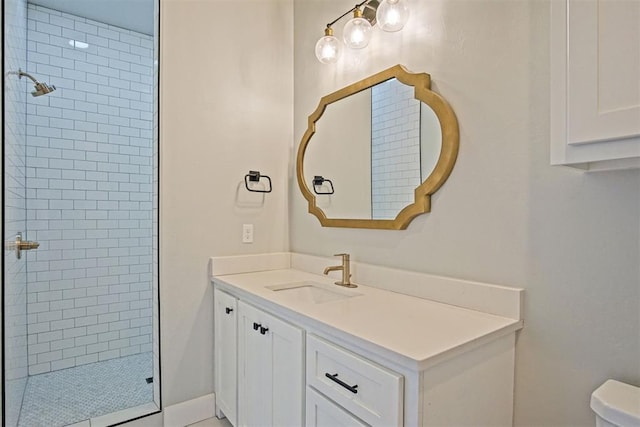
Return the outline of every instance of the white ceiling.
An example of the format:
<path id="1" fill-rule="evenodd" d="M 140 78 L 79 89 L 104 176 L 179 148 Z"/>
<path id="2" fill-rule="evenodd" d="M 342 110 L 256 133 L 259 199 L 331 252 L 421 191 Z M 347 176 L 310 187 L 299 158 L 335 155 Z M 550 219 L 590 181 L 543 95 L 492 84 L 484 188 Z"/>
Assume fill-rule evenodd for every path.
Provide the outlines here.
<path id="1" fill-rule="evenodd" d="M 28 0 L 28 2 L 75 15 L 123 28 L 146 34 L 153 35 L 154 25 L 154 0 Z"/>

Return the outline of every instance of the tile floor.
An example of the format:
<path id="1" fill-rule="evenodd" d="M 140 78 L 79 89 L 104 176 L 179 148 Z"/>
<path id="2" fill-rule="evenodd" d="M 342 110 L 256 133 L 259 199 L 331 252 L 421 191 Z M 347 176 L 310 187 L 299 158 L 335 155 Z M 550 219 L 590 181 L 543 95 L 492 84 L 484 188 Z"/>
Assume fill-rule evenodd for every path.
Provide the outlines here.
<path id="1" fill-rule="evenodd" d="M 220 420 L 214 417 L 191 425 L 188 427 L 232 427 L 231 423 L 225 418 L 225 419 Z"/>
<path id="2" fill-rule="evenodd" d="M 91 418 L 150 402 L 153 400 L 153 384 L 147 384 L 146 378 L 153 376 L 152 352 L 134 355 L 86 365 L 29 377 L 25 392 L 18 427 L 61 427 Z"/>

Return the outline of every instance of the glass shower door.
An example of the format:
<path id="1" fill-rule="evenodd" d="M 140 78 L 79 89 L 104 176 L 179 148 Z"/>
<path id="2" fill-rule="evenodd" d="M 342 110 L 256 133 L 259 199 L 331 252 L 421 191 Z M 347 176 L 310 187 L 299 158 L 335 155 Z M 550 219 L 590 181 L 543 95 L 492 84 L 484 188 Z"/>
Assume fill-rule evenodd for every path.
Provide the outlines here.
<path id="1" fill-rule="evenodd" d="M 24 83 L 14 74 L 9 74 L 20 69 L 26 54 L 26 5 L 18 0 L 5 0 L 5 30 L 4 35 L 5 53 L 3 67 L 4 112 L 3 117 L 3 198 L 4 202 L 3 215 L 3 240 L 5 247 L 3 262 L 3 309 L 4 313 L 3 344 L 4 362 L 3 366 L 5 405 L 3 415 L 6 426 L 13 427 L 17 425 L 19 413 L 28 375 L 27 328 L 26 256 L 21 256 L 19 260 L 13 247 L 20 232 L 25 238 L 26 224 L 26 89 Z"/>
<path id="2" fill-rule="evenodd" d="M 132 11 L 148 24 L 144 28 L 128 28 L 122 22 L 104 22 L 110 15 L 96 6 L 82 10 L 59 10 L 63 2 L 4 0 L 3 38 L 3 206 L 2 210 L 4 255 L 2 275 L 3 337 L 3 425 L 12 427 L 63 426 L 80 422 L 109 426 L 160 411 L 160 378 L 158 300 L 158 171 L 157 98 L 158 0 L 132 0 Z"/>

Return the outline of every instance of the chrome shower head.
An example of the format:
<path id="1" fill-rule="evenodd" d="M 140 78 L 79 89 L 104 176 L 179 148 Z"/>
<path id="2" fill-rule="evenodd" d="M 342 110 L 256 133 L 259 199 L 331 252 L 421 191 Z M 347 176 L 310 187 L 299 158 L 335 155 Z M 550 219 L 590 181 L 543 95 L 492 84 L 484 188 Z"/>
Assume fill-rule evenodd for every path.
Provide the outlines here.
<path id="1" fill-rule="evenodd" d="M 35 97 L 47 94 L 57 89 L 54 85 L 49 85 L 43 82 L 39 82 L 33 77 L 29 74 L 20 70 L 17 73 L 20 79 L 24 76 L 32 80 L 34 84 L 35 90 L 30 93 Z"/>

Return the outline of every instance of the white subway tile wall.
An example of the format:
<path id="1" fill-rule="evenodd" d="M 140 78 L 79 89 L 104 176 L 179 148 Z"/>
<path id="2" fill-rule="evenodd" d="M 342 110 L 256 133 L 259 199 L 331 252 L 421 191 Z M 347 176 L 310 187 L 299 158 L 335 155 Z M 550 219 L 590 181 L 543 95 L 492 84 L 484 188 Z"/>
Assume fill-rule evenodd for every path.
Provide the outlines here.
<path id="1" fill-rule="evenodd" d="M 395 78 L 372 87 L 372 219 L 393 219 L 406 206 L 414 201 L 414 190 L 421 183 L 420 158 L 420 102 L 414 98 L 414 87 L 399 83 Z"/>
<path id="2" fill-rule="evenodd" d="M 153 170 L 153 37 L 30 4 L 28 8 L 28 67 L 38 78 L 56 86 L 58 90 L 48 95 L 29 99 L 27 107 L 27 226 L 31 236 L 42 244 L 34 261 L 29 264 L 27 293 L 29 374 L 33 375 L 152 350 L 152 238 Z"/>
<path id="3" fill-rule="evenodd" d="M 5 101 L 3 131 L 5 148 L 4 175 L 4 225 L 7 239 L 14 238 L 18 232 L 26 232 L 26 204 L 25 169 L 26 125 L 25 121 L 27 86 L 24 79 L 19 79 L 16 73 L 20 69 L 26 72 L 26 20 L 27 6 L 24 0 L 6 0 L 4 4 L 5 20 L 4 45 L 4 62 L 5 76 L 4 97 Z M 18 260 L 13 251 L 4 251 L 4 298 L 5 382 L 4 386 L 5 400 L 5 418 L 7 427 L 16 427 L 27 380 L 27 328 L 26 255 Z M 32 236 L 23 234 L 25 238 Z"/>

